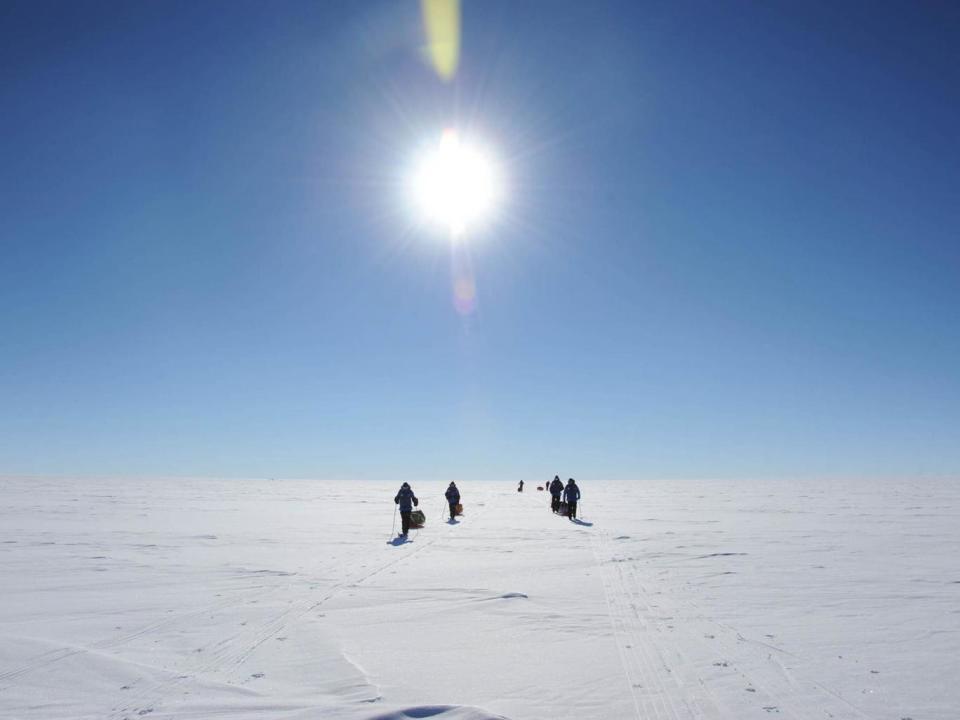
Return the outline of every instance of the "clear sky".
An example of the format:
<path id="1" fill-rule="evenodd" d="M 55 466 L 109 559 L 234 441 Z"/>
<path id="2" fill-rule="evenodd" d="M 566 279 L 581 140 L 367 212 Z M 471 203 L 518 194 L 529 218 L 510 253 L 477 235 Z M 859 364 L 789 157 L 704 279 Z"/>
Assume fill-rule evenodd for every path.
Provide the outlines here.
<path id="1" fill-rule="evenodd" d="M 7 2 L 0 5 L 0 473 L 388 478 L 601 478 L 915 475 L 960 474 L 960 8 L 952 3 L 464 2 L 459 72 L 447 83 L 424 60 L 424 36 L 417 2 Z M 453 126 L 492 147 L 506 177 L 506 196 L 493 217 L 455 245 L 413 216 L 405 181 L 416 150 Z M 471 271 L 477 300 L 469 313 L 451 299 L 452 266 Z"/>

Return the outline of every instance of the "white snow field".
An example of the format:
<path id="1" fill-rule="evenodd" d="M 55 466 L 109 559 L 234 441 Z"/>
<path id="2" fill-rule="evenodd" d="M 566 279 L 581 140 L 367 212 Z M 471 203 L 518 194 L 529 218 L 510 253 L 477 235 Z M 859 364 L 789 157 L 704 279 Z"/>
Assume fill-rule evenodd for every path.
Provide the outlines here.
<path id="1" fill-rule="evenodd" d="M 521 495 L 512 481 L 462 484 L 465 515 L 453 526 L 443 521 L 443 483 L 413 483 L 429 521 L 404 544 L 390 544 L 396 483 L 239 480 L 36 480 L 0 480 L 0 718 L 12 719 L 365 719 L 436 718 L 440 720 L 641 718 L 645 720 L 735 718 L 954 720 L 960 716 L 960 485 L 944 481 L 907 483 L 673 482 L 610 483 L 582 481 L 584 522 L 576 524 L 552 514 L 532 482 Z"/>

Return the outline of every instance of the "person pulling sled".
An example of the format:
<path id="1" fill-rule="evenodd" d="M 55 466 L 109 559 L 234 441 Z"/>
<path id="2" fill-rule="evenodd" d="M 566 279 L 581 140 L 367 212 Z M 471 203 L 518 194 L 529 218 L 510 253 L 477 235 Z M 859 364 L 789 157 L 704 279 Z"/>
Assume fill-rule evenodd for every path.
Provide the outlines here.
<path id="1" fill-rule="evenodd" d="M 450 520 L 453 520 L 458 513 L 458 508 L 461 496 L 459 491 L 454 482 L 451 482 L 448 487 L 445 493 L 445 496 L 449 505 Z"/>
<path id="2" fill-rule="evenodd" d="M 556 514 L 559 510 L 561 499 L 564 489 L 563 483 L 559 478 L 559 476 L 555 476 L 548 488 L 551 495 L 551 509 Z"/>
<path id="3" fill-rule="evenodd" d="M 571 477 L 563 491 L 563 497 L 567 507 L 567 516 L 572 522 L 576 517 L 577 503 L 580 498 L 580 491 L 574 480 Z"/>
<path id="4" fill-rule="evenodd" d="M 408 483 L 404 482 L 401 487 L 395 498 L 395 502 L 399 507 L 401 517 L 402 527 L 401 537 L 406 537 L 410 528 L 411 522 L 411 515 L 414 506 L 418 506 L 419 502 L 413 491 Z"/>

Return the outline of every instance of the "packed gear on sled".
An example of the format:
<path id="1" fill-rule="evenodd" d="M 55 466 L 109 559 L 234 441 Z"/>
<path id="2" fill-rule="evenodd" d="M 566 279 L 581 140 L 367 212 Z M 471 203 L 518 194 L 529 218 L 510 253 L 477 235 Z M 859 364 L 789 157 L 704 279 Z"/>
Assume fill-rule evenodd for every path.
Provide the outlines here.
<path id="1" fill-rule="evenodd" d="M 458 503 L 454 506 L 454 515 L 459 516 L 463 514 L 463 508 L 462 504 Z"/>
<path id="2" fill-rule="evenodd" d="M 418 509 L 410 513 L 409 527 L 415 529 L 419 529 L 423 527 L 425 523 L 425 516 L 424 512 Z"/>

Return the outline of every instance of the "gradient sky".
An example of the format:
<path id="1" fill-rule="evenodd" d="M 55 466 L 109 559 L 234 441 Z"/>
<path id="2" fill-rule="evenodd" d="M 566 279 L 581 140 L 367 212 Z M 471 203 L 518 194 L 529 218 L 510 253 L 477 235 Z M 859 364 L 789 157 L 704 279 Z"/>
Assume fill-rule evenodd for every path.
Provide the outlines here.
<path id="1" fill-rule="evenodd" d="M 4 2 L 0 7 L 0 473 L 390 478 L 516 478 L 774 477 L 960 474 L 960 7 L 951 3 L 465 2 L 459 73 L 446 84 L 424 63 L 417 2 L 231 2 Z M 477 309 L 462 315 L 451 301 L 451 245 L 418 225 L 405 196 L 404 178 L 417 149 L 451 125 L 495 148 L 510 181 L 507 203 L 456 252 L 475 275 Z"/>

